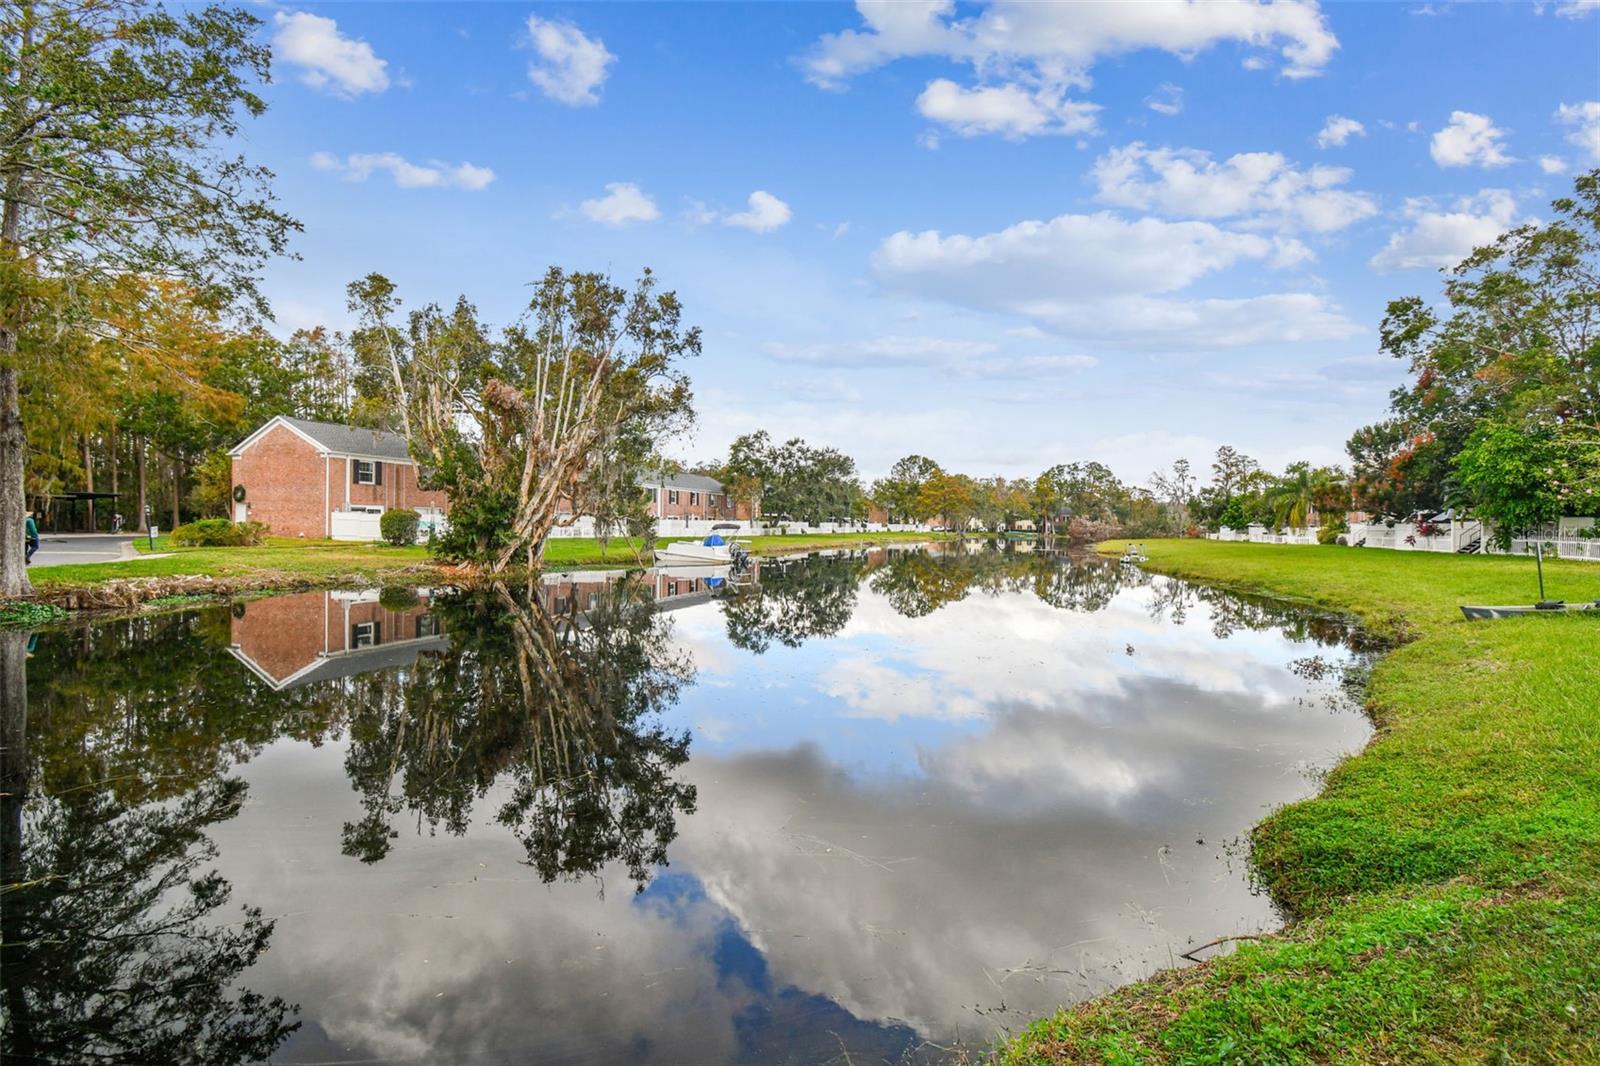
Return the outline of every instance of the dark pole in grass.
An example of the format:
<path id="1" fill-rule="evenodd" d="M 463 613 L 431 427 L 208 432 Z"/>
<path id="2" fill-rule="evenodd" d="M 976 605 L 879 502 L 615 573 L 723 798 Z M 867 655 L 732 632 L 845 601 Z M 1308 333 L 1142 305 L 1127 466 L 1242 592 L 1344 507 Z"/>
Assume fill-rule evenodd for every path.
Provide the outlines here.
<path id="1" fill-rule="evenodd" d="M 1545 589 L 1542 573 L 1542 541 L 1537 539 L 1535 540 L 1536 555 L 1536 565 L 1538 574 L 1539 590 L 1539 596 L 1540 602 L 1544 602 L 1546 598 Z"/>

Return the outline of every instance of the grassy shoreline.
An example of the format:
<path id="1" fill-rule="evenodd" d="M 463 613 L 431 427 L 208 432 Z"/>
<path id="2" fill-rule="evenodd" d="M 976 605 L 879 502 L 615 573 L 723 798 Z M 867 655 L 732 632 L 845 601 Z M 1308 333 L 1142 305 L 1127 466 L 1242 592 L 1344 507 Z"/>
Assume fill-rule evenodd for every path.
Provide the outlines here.
<path id="1" fill-rule="evenodd" d="M 32 603 L 77 610 L 125 608 L 174 596 L 211 595 L 227 596 L 333 587 L 342 584 L 439 584 L 463 582 L 465 574 L 431 560 L 425 547 L 397 548 L 381 544 L 269 538 L 263 546 L 247 548 L 179 548 L 163 535 L 152 545 L 136 540 L 140 552 L 149 556 L 116 562 L 73 564 L 35 568 L 29 573 L 36 591 Z M 592 538 L 558 538 L 547 544 L 545 571 L 651 565 L 651 557 L 633 540 L 614 538 L 604 550 Z M 740 540 L 757 556 L 832 548 L 925 542 L 940 538 L 940 533 L 855 533 L 746 537 Z M 8 609 L 0 604 L 0 625 L 6 621 Z"/>
<path id="2" fill-rule="evenodd" d="M 1005 1064 L 1055 1063 L 1600 1061 L 1600 617 L 1563 616 L 1466 623 L 1460 603 L 1531 603 L 1537 591 L 1531 560 L 1351 549 L 1166 540 L 1147 544 L 1152 570 L 1349 612 L 1376 634 L 1400 642 L 1373 669 L 1366 697 L 1378 731 L 1367 748 L 1332 771 L 1320 795 L 1275 811 L 1252 831 L 1253 858 L 1264 885 L 1293 919 L 1285 930 L 1193 968 L 1167 971 L 1037 1022 L 994 1054 Z M 1545 567 L 1551 595 L 1574 602 L 1600 597 L 1600 566 L 1559 562 Z"/>

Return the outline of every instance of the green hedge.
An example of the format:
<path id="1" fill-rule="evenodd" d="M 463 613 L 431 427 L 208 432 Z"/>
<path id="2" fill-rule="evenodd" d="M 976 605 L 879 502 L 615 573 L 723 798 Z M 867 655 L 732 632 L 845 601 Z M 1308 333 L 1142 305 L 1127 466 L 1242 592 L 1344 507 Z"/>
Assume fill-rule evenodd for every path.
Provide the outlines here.
<path id="1" fill-rule="evenodd" d="M 181 525 L 170 533 L 172 543 L 179 546 L 256 546 L 261 544 L 269 528 L 265 523 L 254 521 L 235 523 L 223 518 L 208 518 Z"/>

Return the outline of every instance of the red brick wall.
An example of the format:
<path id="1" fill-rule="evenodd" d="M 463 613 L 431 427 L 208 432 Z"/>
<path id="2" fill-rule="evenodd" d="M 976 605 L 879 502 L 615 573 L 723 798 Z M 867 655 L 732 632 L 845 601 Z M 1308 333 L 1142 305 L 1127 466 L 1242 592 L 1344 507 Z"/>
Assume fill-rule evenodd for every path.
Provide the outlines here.
<path id="1" fill-rule="evenodd" d="M 347 617 L 344 602 L 331 593 L 311 592 L 245 603 L 243 614 L 230 620 L 230 641 L 272 678 L 280 682 L 312 664 L 322 654 L 350 651 L 350 625 L 375 621 L 380 624 L 379 643 L 384 645 L 416 638 L 416 619 L 431 611 L 431 602 L 424 597 L 418 606 L 395 611 L 375 602 L 350 603 Z"/>
<path id="2" fill-rule="evenodd" d="M 656 489 L 651 487 L 651 513 L 657 518 L 692 518 L 737 521 L 736 509 L 724 493 L 708 493 L 695 490 L 693 503 L 691 503 L 691 490 L 663 488 L 659 490 L 659 511 L 656 506 Z M 678 498 L 676 503 L 671 502 L 672 491 L 677 491 Z"/>
<path id="3" fill-rule="evenodd" d="M 267 523 L 275 535 L 323 538 L 327 532 L 327 521 L 321 484 L 324 460 L 313 445 L 283 425 L 273 427 L 232 462 L 233 484 L 245 486 L 248 519 Z M 337 501 L 342 503 L 342 491 Z"/>
<path id="4" fill-rule="evenodd" d="M 383 485 L 352 483 L 351 459 L 331 458 L 329 478 L 331 509 L 340 510 L 346 505 L 346 485 L 349 489 L 348 502 L 353 505 L 382 506 L 387 509 L 432 507 L 448 511 L 448 495 L 441 490 L 424 491 L 418 486 L 416 468 L 413 464 L 388 461 L 382 463 Z"/>
<path id="5" fill-rule="evenodd" d="M 231 620 L 230 641 L 277 682 L 281 681 L 313 662 L 324 649 L 323 620 L 326 593 L 312 592 L 268 599 L 242 604 L 244 614 Z"/>

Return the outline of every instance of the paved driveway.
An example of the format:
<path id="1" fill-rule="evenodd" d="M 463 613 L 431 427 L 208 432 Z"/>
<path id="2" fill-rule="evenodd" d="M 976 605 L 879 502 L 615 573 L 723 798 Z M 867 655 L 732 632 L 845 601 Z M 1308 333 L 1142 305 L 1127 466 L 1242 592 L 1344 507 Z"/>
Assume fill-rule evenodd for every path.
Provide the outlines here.
<path id="1" fill-rule="evenodd" d="M 134 555 L 132 535 L 64 534 L 43 533 L 41 543 L 31 562 L 34 567 L 78 563 L 107 562 L 119 560 Z"/>

